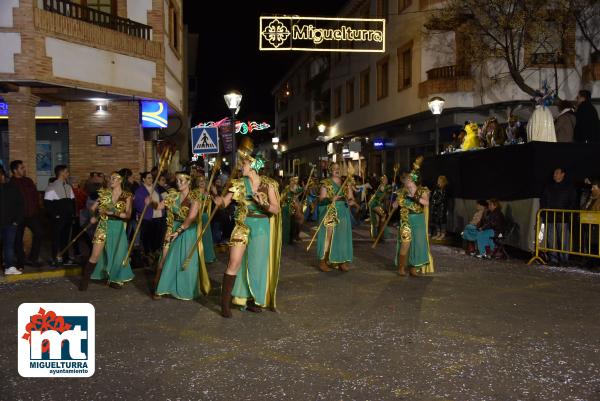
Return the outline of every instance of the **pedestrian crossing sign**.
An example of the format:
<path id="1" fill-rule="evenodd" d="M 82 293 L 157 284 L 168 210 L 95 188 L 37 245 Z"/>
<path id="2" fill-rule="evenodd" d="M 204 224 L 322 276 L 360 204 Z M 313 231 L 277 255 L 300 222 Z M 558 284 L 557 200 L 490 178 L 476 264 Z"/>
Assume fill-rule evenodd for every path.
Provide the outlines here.
<path id="1" fill-rule="evenodd" d="M 192 153 L 196 155 L 219 153 L 218 132 L 218 127 L 197 127 L 191 129 Z"/>

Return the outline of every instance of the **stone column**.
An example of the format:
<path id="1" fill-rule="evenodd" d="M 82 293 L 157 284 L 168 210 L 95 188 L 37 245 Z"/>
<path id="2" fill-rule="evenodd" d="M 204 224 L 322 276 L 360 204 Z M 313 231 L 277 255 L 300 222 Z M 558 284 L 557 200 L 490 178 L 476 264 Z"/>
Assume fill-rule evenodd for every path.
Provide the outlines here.
<path id="1" fill-rule="evenodd" d="M 41 98 L 31 94 L 31 89 L 28 87 L 20 87 L 18 92 L 10 92 L 2 95 L 8 105 L 9 113 L 8 125 L 9 129 L 9 155 L 10 161 L 18 159 L 23 161 L 27 169 L 29 177 L 36 181 L 36 132 L 35 109 Z"/>
<path id="2" fill-rule="evenodd" d="M 145 169 L 146 171 L 150 171 L 154 165 L 154 146 L 152 141 L 146 141 L 144 142 L 145 152 Z"/>

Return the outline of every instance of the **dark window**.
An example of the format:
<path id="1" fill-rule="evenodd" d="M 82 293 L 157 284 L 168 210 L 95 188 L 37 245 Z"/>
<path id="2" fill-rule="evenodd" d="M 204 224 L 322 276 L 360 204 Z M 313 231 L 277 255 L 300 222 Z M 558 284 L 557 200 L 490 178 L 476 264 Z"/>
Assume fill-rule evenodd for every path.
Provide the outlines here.
<path id="1" fill-rule="evenodd" d="M 354 87 L 355 89 L 354 81 L 354 77 L 346 82 L 346 98 L 345 107 L 346 113 L 349 113 L 353 111 L 354 107 Z"/>
<path id="2" fill-rule="evenodd" d="M 360 79 L 360 91 L 359 98 L 360 106 L 363 107 L 369 104 L 369 95 L 370 87 L 369 83 L 370 79 L 370 73 L 369 68 L 361 72 Z"/>
<path id="3" fill-rule="evenodd" d="M 341 94 L 342 90 L 340 85 L 333 90 L 333 117 L 336 118 L 340 116 L 341 114 Z"/>
<path id="4" fill-rule="evenodd" d="M 389 60 L 388 56 L 377 63 L 377 99 L 381 99 L 388 96 L 388 78 Z"/>

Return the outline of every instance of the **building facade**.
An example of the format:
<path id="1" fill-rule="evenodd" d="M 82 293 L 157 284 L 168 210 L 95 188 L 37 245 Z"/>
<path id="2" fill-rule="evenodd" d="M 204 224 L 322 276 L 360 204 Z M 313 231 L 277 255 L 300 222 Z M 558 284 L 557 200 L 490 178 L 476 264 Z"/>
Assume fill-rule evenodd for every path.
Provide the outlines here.
<path id="1" fill-rule="evenodd" d="M 0 114 L 0 131 L 2 135 L 1 159 L 5 167 L 10 160 L 19 159 L 25 161 L 30 176 L 36 181 L 39 189 L 44 188 L 56 165 L 68 164 L 74 177 L 85 178 L 92 170 L 106 173 L 125 167 L 137 172 L 150 168 L 156 159 L 153 142 L 143 140 L 153 138 L 142 130 L 140 100 L 157 100 L 168 106 L 168 120 L 175 126 L 186 120 L 183 29 L 181 0 L 8 0 L 0 2 L 0 104 L 5 112 Z"/>
<path id="2" fill-rule="evenodd" d="M 340 17 L 386 18 L 386 53 L 331 53 L 326 59 L 322 76 L 316 81 L 310 65 L 324 56 L 305 56 L 290 70 L 273 91 L 276 101 L 276 129 L 285 148 L 286 171 L 291 173 L 293 168 L 323 158 L 352 160 L 369 174 L 391 173 L 395 163 L 406 170 L 417 155 L 433 155 L 435 151 L 435 119 L 428 108 L 428 101 L 436 95 L 445 99 L 445 108 L 439 119 L 440 142 L 442 149 L 468 120 L 481 124 L 490 117 L 496 117 L 500 123 L 506 123 L 511 112 L 525 125 L 534 108 L 531 96 L 521 90 L 507 73 L 504 60 L 491 60 L 477 66 L 469 64 L 474 56 L 468 54 L 464 44 L 466 39 L 460 27 L 426 27 L 432 10 L 440 7 L 442 2 L 435 0 L 351 0 L 340 13 Z M 579 89 L 590 89 L 593 98 L 600 96 L 600 64 L 592 60 L 590 45 L 580 38 L 578 29 L 574 23 L 561 40 L 563 57 L 556 70 L 544 60 L 544 54 L 525 51 L 525 56 L 530 58 L 529 67 L 521 74 L 532 88 L 541 88 L 544 81 L 559 82 L 560 99 L 574 100 Z M 328 100 L 327 117 L 316 118 L 314 106 Z M 324 134 L 314 130 L 306 133 L 305 127 L 321 123 L 327 125 Z M 310 84 L 321 85 L 320 90 L 309 92 Z"/>

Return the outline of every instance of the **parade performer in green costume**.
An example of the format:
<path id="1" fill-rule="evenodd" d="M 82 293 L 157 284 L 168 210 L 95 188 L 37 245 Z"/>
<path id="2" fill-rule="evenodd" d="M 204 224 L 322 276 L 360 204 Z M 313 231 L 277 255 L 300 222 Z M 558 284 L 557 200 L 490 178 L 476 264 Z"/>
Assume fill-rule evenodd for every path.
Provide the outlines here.
<path id="1" fill-rule="evenodd" d="M 428 233 L 428 217 L 429 191 L 427 187 L 419 185 L 420 179 L 419 171 L 423 158 L 419 157 L 413 164 L 413 170 L 408 174 L 402 175 L 401 180 L 404 186 L 396 194 L 396 199 L 393 205 L 394 209 L 400 207 L 400 219 L 395 260 L 395 265 L 399 268 L 398 274 L 402 276 L 406 275 L 405 271 L 407 264 L 410 268 L 409 272 L 410 276 L 418 276 L 417 272 L 430 273 L 434 271 L 433 259 L 430 252 Z"/>
<path id="2" fill-rule="evenodd" d="M 162 295 L 170 295 L 178 299 L 189 300 L 197 298 L 210 292 L 210 282 L 204 260 L 203 240 L 195 245 L 201 230 L 197 223 L 200 206 L 203 197 L 200 191 L 191 189 L 191 177 L 186 173 L 178 173 L 176 177 L 178 190 L 171 189 L 164 200 L 158 206 L 167 210 L 167 225 L 161 260 L 155 276 L 155 289 L 154 298 L 159 300 Z M 194 252 L 189 264 L 184 267 L 184 262 L 190 249 L 197 245 L 197 252 Z"/>
<path id="3" fill-rule="evenodd" d="M 283 237 L 283 244 L 291 244 L 293 240 L 297 240 L 299 232 L 301 221 L 303 219 L 301 207 L 298 201 L 298 197 L 302 194 L 303 188 L 298 185 L 298 177 L 291 177 L 290 180 L 289 185 L 285 187 L 281 194 L 282 223 Z"/>
<path id="4" fill-rule="evenodd" d="M 385 200 L 391 191 L 391 187 L 388 183 L 388 179 L 386 175 L 383 175 L 380 180 L 380 184 L 371 198 L 368 203 L 371 229 L 371 238 L 374 240 L 382 229 L 387 217 L 387 214 L 385 208 Z M 386 233 L 384 233 L 384 238 L 386 237 Z"/>
<path id="5" fill-rule="evenodd" d="M 200 194 L 200 209 L 202 210 L 201 223 L 202 227 L 205 227 L 208 223 L 209 215 L 211 214 L 212 206 L 212 196 L 209 194 L 210 190 L 206 186 L 208 185 L 205 176 L 202 175 L 198 177 L 198 190 Z M 206 263 L 211 263 L 215 261 L 216 257 L 211 230 L 209 226 L 205 231 L 202 238 L 203 245 L 204 257 Z M 204 202 L 204 206 L 202 208 L 202 202 Z"/>
<path id="6" fill-rule="evenodd" d="M 323 221 L 317 235 L 317 254 L 319 261 L 319 269 L 324 272 L 332 271 L 329 266 L 335 267 L 344 272 L 349 270 L 348 264 L 352 262 L 353 256 L 352 231 L 350 214 L 348 202 L 354 199 L 353 194 L 350 188 L 352 184 L 341 189 L 343 184 L 340 173 L 340 165 L 333 162 L 330 166 L 330 178 L 322 180 L 319 198 L 318 215 L 318 222 Z M 333 201 L 334 205 L 330 206 Z"/>
<path id="7" fill-rule="evenodd" d="M 115 172 L 110 176 L 109 188 L 98 190 L 99 198 L 90 208 L 91 212 L 96 214 L 91 219 L 91 223 L 97 225 L 93 239 L 93 247 L 88 261 L 82 271 L 82 278 L 79 289 L 83 291 L 87 290 L 90 278 L 97 280 L 106 280 L 112 288 L 120 289 L 124 283 L 133 279 L 134 275 L 128 261 L 123 265 L 123 261 L 127 255 L 128 243 L 126 232 L 126 224 L 131 216 L 132 204 L 132 194 L 123 189 L 123 177 Z"/>
<path id="8" fill-rule="evenodd" d="M 228 194 L 223 197 L 215 197 L 215 203 L 221 207 L 227 207 L 232 200 L 236 200 L 235 226 L 229 241 L 230 253 L 227 269 L 223 276 L 221 306 L 221 316 L 228 318 L 232 316 L 230 306 L 233 297 L 233 303 L 239 305 L 252 312 L 261 312 L 263 306 L 275 311 L 276 303 L 275 298 L 280 266 L 282 233 L 282 227 L 279 192 L 277 181 L 258 174 L 264 164 L 264 160 L 259 156 L 252 156 L 253 146 L 250 138 L 246 138 L 238 149 L 238 163 L 244 177 L 232 180 Z"/>

